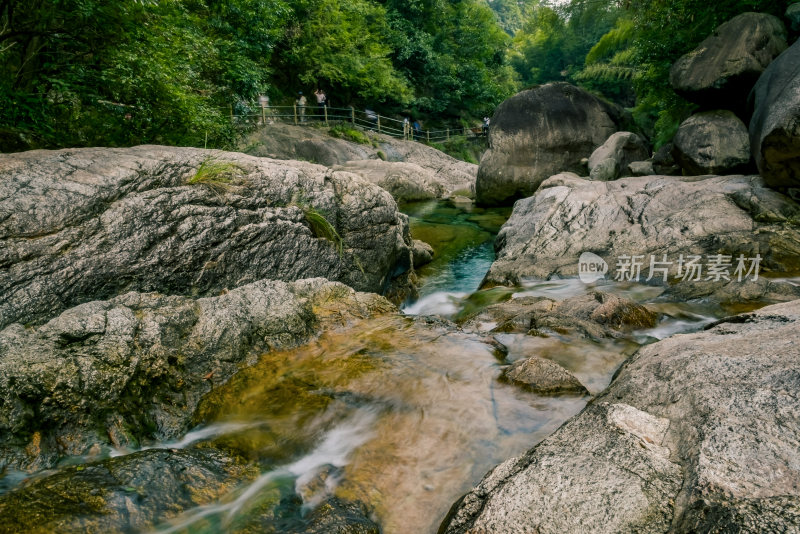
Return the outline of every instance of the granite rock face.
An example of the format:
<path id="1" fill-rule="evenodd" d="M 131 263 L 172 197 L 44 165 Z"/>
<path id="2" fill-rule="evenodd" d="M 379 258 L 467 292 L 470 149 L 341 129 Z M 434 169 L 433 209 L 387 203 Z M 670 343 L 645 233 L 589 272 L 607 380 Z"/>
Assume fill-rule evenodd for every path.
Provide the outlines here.
<path id="1" fill-rule="evenodd" d="M 367 145 L 331 137 L 322 130 L 276 123 L 272 123 L 254 132 L 243 143 L 242 151 L 257 156 L 288 160 L 304 160 L 332 167 L 365 160 L 407 163 L 418 166 L 433 174 L 443 190 L 474 197 L 475 183 L 478 165 L 458 160 L 438 150 L 419 142 L 399 140 L 383 134 L 369 133 L 375 143 Z"/>
<path id="2" fill-rule="evenodd" d="M 800 381 L 797 366 L 800 356 L 800 300 L 725 319 L 704 332 L 674 336 L 639 350 L 618 373 L 608 389 L 562 427 L 524 455 L 506 461 L 489 473 L 482 482 L 455 504 L 439 530 L 446 534 L 565 532 L 794 532 L 800 520 L 800 466 L 797 461 L 800 448 L 800 405 L 797 398 Z"/>
<path id="3" fill-rule="evenodd" d="M 247 362 L 253 363 L 260 353 L 304 343 L 329 323 L 397 310 L 387 300 L 375 294 L 357 293 L 343 284 L 316 279 L 290 283 L 262 280 L 215 297 L 195 298 L 155 294 L 128 293 L 106 301 L 93 301 L 70 309 L 45 324 L 34 328 L 15 323 L 0 331 L 0 466 L 8 465 L 29 470 L 53 466 L 60 456 L 81 455 L 94 446 L 134 447 L 143 440 L 173 440 L 185 433 L 202 396 L 225 382 Z"/>
<path id="4" fill-rule="evenodd" d="M 639 255 L 641 280 L 649 277 L 651 256 L 660 263 L 666 255 L 671 264 L 655 266 L 667 268 L 672 290 L 686 289 L 685 297 L 709 295 L 730 285 L 728 298 L 755 299 L 775 291 L 775 284 L 767 279 L 742 276 L 748 283 L 738 281 L 735 272 L 740 254 L 746 259 L 761 256 L 760 268 L 776 272 L 794 272 L 800 267 L 800 206 L 794 200 L 768 188 L 759 176 L 728 176 L 693 178 L 657 176 L 625 178 L 611 182 L 592 182 L 565 173 L 547 180 L 535 195 L 517 202 L 511 217 L 501 230 L 496 241 L 497 257 L 484 280 L 484 286 L 518 284 L 525 278 L 546 279 L 553 275 L 574 276 L 578 274 L 578 260 L 585 251 L 598 255 L 608 263 L 608 278 L 615 277 L 619 260 Z M 728 279 L 709 280 L 707 269 L 698 276 L 678 276 L 679 257 L 701 256 L 701 264 L 706 265 L 710 256 L 729 256 Z M 656 282 L 663 283 L 663 271 L 652 270 Z M 800 297 L 792 290 L 780 300 Z M 744 262 L 749 271 L 751 262 Z M 631 268 L 626 274 L 635 274 Z"/>
<path id="5" fill-rule="evenodd" d="M 379 160 L 355 160 L 335 167 L 335 170 L 342 170 L 356 174 L 388 191 L 398 203 L 436 199 L 448 196 L 453 190 L 463 187 L 464 183 L 454 184 L 453 188 L 446 188 L 432 171 L 425 169 L 416 164 L 400 162 L 391 162 Z"/>
<path id="6" fill-rule="evenodd" d="M 518 94 L 508 99 L 499 106 L 492 117 L 489 138 L 489 149 L 481 159 L 476 185 L 476 198 L 479 203 L 490 205 L 511 204 L 514 200 L 532 195 L 545 179 L 559 172 L 585 173 L 581 160 L 590 156 L 592 152 L 623 126 L 625 118 L 621 109 L 567 83 L 551 83 Z"/>
<path id="7" fill-rule="evenodd" d="M 628 165 L 632 163 L 647 159 L 650 155 L 649 150 L 643 139 L 635 133 L 629 132 L 618 132 L 610 136 L 606 142 L 594 151 L 590 157 L 588 163 L 591 180 L 609 181 L 618 178 L 632 175 Z"/>
<path id="8" fill-rule="evenodd" d="M 708 109 L 722 109 L 743 110 L 750 90 L 767 67 L 787 46 L 787 34 L 785 26 L 777 17 L 767 14 L 749 12 L 741 14 L 720 26 L 694 50 L 680 58 L 672 67 L 670 73 L 670 83 L 679 95 Z"/>
<path id="9" fill-rule="evenodd" d="M 489 306 L 479 312 L 460 319 L 461 327 L 467 330 L 486 331 L 485 325 L 493 325 L 488 331 L 492 333 L 517 333 L 541 336 L 557 334 L 574 338 L 582 338 L 598 341 L 604 338 L 616 338 L 631 330 L 655 327 L 657 315 L 641 305 L 629 299 L 608 293 L 593 291 L 587 294 L 568 298 L 560 302 L 544 297 L 519 297 Z"/>
<path id="10" fill-rule="evenodd" d="M 751 158 L 750 151 L 750 140 L 746 126 L 733 112 L 722 110 L 696 113 L 681 124 L 673 140 L 673 155 L 687 175 L 730 174 L 746 171 Z"/>
<path id="11" fill-rule="evenodd" d="M 281 162 L 232 153 L 186 148 L 142 146 L 122 149 L 93 148 L 0 155 L 0 328 L 13 322 L 38 323 L 82 302 L 105 299 L 130 291 L 157 291 L 168 294 L 211 295 L 262 279 L 293 280 L 322 276 L 364 291 L 385 293 L 405 287 L 410 292 L 411 244 L 407 220 L 388 193 L 353 174 L 299 162 Z"/>
<path id="12" fill-rule="evenodd" d="M 504 371 L 503 378 L 508 381 L 540 395 L 560 395 L 564 394 L 585 395 L 589 393 L 585 386 L 571 373 L 558 364 L 550 360 L 536 356 L 523 360 L 517 361 Z"/>
<path id="13" fill-rule="evenodd" d="M 210 505 L 233 490 L 242 482 L 258 477 L 258 468 L 243 464 L 239 459 L 211 449 L 177 450 L 152 449 L 84 466 L 73 466 L 32 482 L 13 492 L 0 496 L 0 514 L 4 519 L 0 533 L 27 532 L 71 532 L 94 533 L 151 531 L 161 523 L 189 509 L 205 505 Z"/>
<path id="14" fill-rule="evenodd" d="M 751 95 L 751 99 L 754 111 L 749 130 L 752 153 L 760 173 L 769 186 L 781 189 L 800 189 L 800 67 L 800 41 L 798 41 L 777 58 L 767 69 L 758 81 Z"/>

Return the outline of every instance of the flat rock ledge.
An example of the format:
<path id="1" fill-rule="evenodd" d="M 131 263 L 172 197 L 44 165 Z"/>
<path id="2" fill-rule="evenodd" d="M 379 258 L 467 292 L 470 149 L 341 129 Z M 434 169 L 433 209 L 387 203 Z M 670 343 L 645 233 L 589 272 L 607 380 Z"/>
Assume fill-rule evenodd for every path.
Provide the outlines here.
<path id="1" fill-rule="evenodd" d="M 456 503 L 438 531 L 443 534 L 594 532 L 599 533 L 646 532 L 798 532 L 800 512 L 800 300 L 766 307 L 756 312 L 728 318 L 699 333 L 678 335 L 640 349 L 622 368 L 608 389 L 557 431 L 522 456 L 505 461 L 487 475 L 479 485 Z"/>

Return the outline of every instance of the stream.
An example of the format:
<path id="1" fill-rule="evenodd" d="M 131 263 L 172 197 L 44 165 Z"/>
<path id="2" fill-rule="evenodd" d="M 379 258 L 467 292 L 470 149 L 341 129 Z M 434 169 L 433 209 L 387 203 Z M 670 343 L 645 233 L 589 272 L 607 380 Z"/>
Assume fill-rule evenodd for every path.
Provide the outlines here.
<path id="1" fill-rule="evenodd" d="M 622 362 L 640 346 L 676 333 L 698 330 L 727 312 L 706 302 L 674 303 L 659 300 L 661 289 L 643 285 L 606 283 L 588 286 L 574 279 L 531 282 L 520 288 L 477 289 L 494 258 L 493 239 L 511 210 L 458 207 L 442 202 L 426 202 L 402 207 L 410 218 L 413 236 L 434 246 L 435 260 L 420 270 L 420 298 L 403 306 L 403 314 L 363 319 L 344 328 L 327 331 L 310 343 L 295 349 L 269 352 L 204 398 L 194 417 L 194 429 L 177 442 L 151 445 L 160 448 L 215 447 L 242 457 L 260 467 L 260 475 L 211 504 L 189 510 L 152 530 L 161 533 L 261 532 L 265 523 L 278 532 L 302 528 L 307 512 L 331 496 L 367 503 L 385 534 L 434 533 L 452 504 L 498 463 L 525 452 L 585 406 L 591 396 L 541 396 L 497 380 L 502 370 L 511 362 L 535 354 L 554 360 L 575 375 L 593 395 L 603 391 Z M 662 314 L 657 327 L 601 342 L 557 336 L 539 337 L 517 334 L 494 334 L 494 339 L 507 348 L 507 354 L 488 341 L 485 332 L 458 330 L 441 318 L 459 322 L 465 315 L 504 300 L 536 295 L 560 301 L 596 289 L 616 293 L 646 304 Z M 134 453 L 112 449 L 110 456 Z"/>
<path id="2" fill-rule="evenodd" d="M 201 441 L 239 454 L 262 465 L 262 475 L 216 504 L 191 510 L 158 528 L 154 532 L 189 532 L 246 531 L 270 509 L 277 531 L 302 525 L 303 513 L 330 496 L 367 502 L 385 533 L 434 532 L 451 505 L 498 463 L 527 450 L 584 407 L 590 396 L 540 396 L 496 380 L 505 364 L 534 353 L 554 360 L 575 374 L 594 395 L 605 389 L 619 365 L 641 345 L 680 332 L 695 330 L 723 315 L 723 311 L 699 302 L 691 305 L 656 302 L 661 290 L 647 286 L 606 284 L 602 289 L 648 303 L 663 313 L 663 320 L 653 329 L 633 333 L 630 337 L 600 343 L 499 333 L 494 337 L 509 349 L 504 356 L 476 333 L 452 332 L 428 315 L 458 320 L 458 315 L 511 297 L 542 296 L 560 300 L 594 289 L 574 280 L 540 281 L 515 290 L 505 288 L 477 291 L 494 257 L 493 240 L 510 211 L 463 208 L 436 201 L 405 206 L 415 238 L 432 244 L 436 260 L 419 270 L 421 285 L 419 300 L 404 305 L 404 316 L 388 316 L 364 320 L 341 331 L 329 331 L 303 348 L 265 354 L 257 364 L 242 371 L 204 400 L 195 418 L 199 428 L 172 447 L 189 446 Z M 302 501 L 301 513 L 289 518 L 279 512 L 283 503 L 298 496 Z"/>

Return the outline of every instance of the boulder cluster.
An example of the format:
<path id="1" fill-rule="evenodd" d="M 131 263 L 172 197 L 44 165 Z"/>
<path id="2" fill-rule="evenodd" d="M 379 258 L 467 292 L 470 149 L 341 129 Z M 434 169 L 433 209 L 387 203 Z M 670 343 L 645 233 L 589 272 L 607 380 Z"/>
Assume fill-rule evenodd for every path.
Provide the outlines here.
<path id="1" fill-rule="evenodd" d="M 800 361 L 800 289 L 794 277 L 800 268 L 800 43 L 789 46 L 785 23 L 772 15 L 745 12 L 726 23 L 672 66 L 670 80 L 675 91 L 696 106 L 696 112 L 681 123 L 672 141 L 652 154 L 642 132 L 623 128 L 625 113 L 565 84 L 549 84 L 520 93 L 499 107 L 492 121 L 489 151 L 480 163 L 476 200 L 488 205 L 515 202 L 513 212 L 496 239 L 497 256 L 483 283 L 495 292 L 531 281 L 583 275 L 579 258 L 592 257 L 598 278 L 634 281 L 663 286 L 662 299 L 717 301 L 735 308 L 756 308 L 768 302 L 784 302 L 713 323 L 703 332 L 672 336 L 640 349 L 622 365 L 608 388 L 592 400 L 583 411 L 523 455 L 503 462 L 454 505 L 438 531 L 447 534 L 566 532 L 797 532 L 800 516 L 798 365 Z M 596 292 L 595 297 L 555 304 L 529 296 L 489 307 L 467 325 L 488 325 L 495 331 L 541 335 L 557 316 L 560 326 L 593 340 L 619 336 L 623 321 L 610 328 L 597 317 L 647 320 L 646 311 Z M 539 357 L 516 361 L 503 377 L 544 393 L 581 390 L 572 377 Z M 800 4 L 793 4 L 785 16 L 793 32 L 799 28 Z M 748 278 L 745 268 L 756 257 L 763 276 Z M 695 257 L 706 270 L 690 276 L 686 260 Z"/>
<path id="2" fill-rule="evenodd" d="M 491 205 L 505 204 L 533 195 L 550 176 L 568 171 L 600 182 L 632 176 L 665 175 L 703 176 L 758 172 L 769 186 L 795 195 L 800 182 L 800 120 L 800 75 L 796 67 L 800 62 L 800 43 L 788 46 L 786 25 L 778 18 L 769 14 L 743 13 L 723 24 L 696 48 L 676 61 L 670 72 L 670 83 L 677 93 L 696 106 L 696 112 L 680 125 L 673 139 L 651 156 L 648 142 L 624 110 L 567 83 L 552 83 L 521 92 L 500 105 L 491 120 L 490 146 L 479 167 L 476 189 L 478 202 Z"/>
<path id="3" fill-rule="evenodd" d="M 651 154 L 647 138 L 639 131 L 625 131 L 631 122 L 625 111 L 565 82 L 549 84 L 521 92 L 499 106 L 493 118 L 489 149 L 480 163 L 476 185 L 477 201 L 486 205 L 516 203 L 511 217 L 496 240 L 497 258 L 486 277 L 484 286 L 518 284 L 530 277 L 576 276 L 580 254 L 590 252 L 616 263 L 618 258 L 642 258 L 641 278 L 652 280 L 654 271 L 649 260 L 669 261 L 670 291 L 693 297 L 712 295 L 722 300 L 754 300 L 776 292 L 769 280 L 716 279 L 684 277 L 680 258 L 721 256 L 734 268 L 747 258 L 757 258 L 761 269 L 774 272 L 792 272 L 800 268 L 800 232 L 797 201 L 800 177 L 800 41 L 788 46 L 786 25 L 770 14 L 744 13 L 723 24 L 692 51 L 675 61 L 669 79 L 676 92 L 696 105 L 696 112 L 679 125 L 673 140 Z M 785 299 L 798 295 L 793 288 L 784 287 Z"/>

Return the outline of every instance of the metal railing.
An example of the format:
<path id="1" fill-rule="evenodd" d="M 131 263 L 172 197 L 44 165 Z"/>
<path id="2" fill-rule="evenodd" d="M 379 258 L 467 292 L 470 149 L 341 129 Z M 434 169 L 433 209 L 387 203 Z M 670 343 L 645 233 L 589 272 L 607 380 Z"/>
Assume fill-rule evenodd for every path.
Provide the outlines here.
<path id="1" fill-rule="evenodd" d="M 238 122 L 245 122 L 255 124 L 266 124 L 275 120 L 302 126 L 322 123 L 326 125 L 347 123 L 360 128 L 402 139 L 424 141 L 428 143 L 446 141 L 459 137 L 478 139 L 486 137 L 486 128 L 479 126 L 471 128 L 463 127 L 434 130 L 414 129 L 412 124 L 404 120 L 380 115 L 374 112 L 360 111 L 351 107 L 343 108 L 310 105 L 302 106 L 295 105 L 289 106 L 260 106 L 257 112 L 234 114 L 232 107 L 230 113 L 232 119 Z"/>

